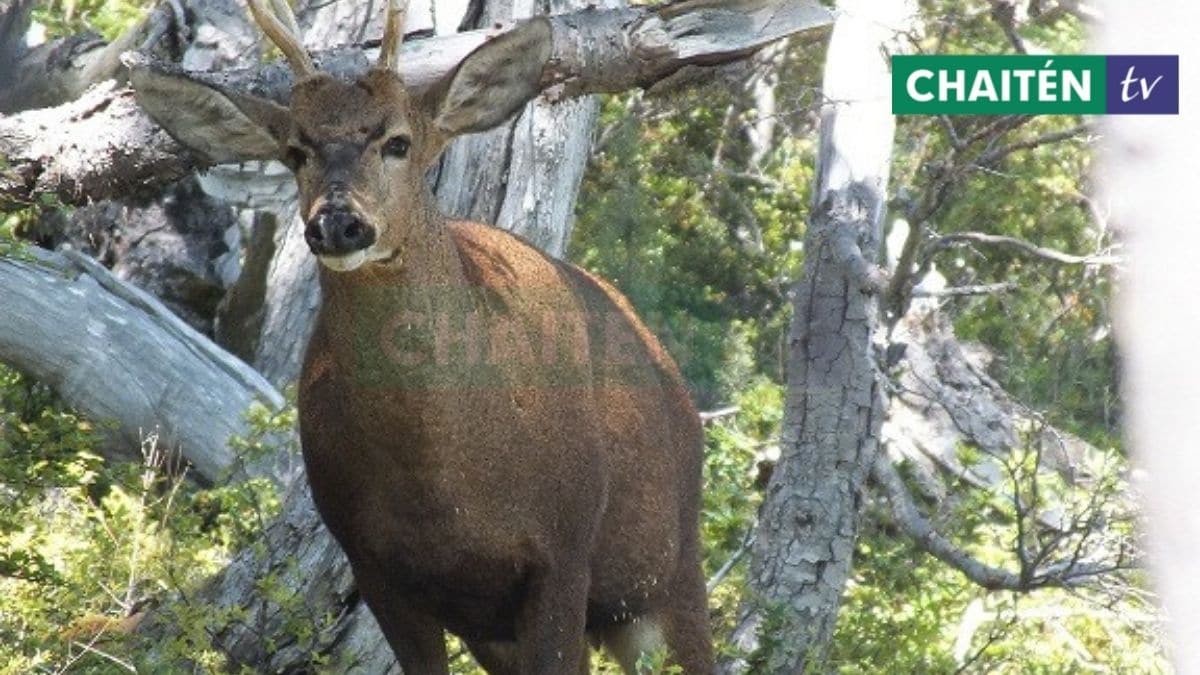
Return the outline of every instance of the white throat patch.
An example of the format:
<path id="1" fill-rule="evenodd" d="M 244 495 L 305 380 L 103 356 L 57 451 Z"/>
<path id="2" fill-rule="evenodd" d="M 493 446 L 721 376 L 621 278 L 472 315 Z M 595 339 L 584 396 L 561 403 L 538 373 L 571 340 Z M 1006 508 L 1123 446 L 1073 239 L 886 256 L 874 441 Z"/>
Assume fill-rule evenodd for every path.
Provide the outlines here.
<path id="1" fill-rule="evenodd" d="M 319 262 L 329 269 L 338 272 L 347 272 L 355 270 L 368 262 L 374 262 L 388 259 L 394 257 L 394 252 L 389 250 L 380 250 L 373 247 L 341 256 L 318 256 Z"/>

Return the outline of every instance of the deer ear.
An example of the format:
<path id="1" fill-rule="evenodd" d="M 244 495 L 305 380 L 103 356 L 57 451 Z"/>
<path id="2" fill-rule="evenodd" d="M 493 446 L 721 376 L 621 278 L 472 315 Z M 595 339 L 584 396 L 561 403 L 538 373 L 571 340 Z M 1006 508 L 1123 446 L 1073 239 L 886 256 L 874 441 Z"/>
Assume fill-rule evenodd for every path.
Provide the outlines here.
<path id="1" fill-rule="evenodd" d="M 130 80 L 139 103 L 171 136 L 190 149 L 202 154 L 215 163 L 222 163 L 279 158 L 282 138 L 289 132 L 289 110 L 269 99 L 229 90 L 214 84 L 202 81 L 170 66 L 142 61 L 129 64 Z"/>
<path id="2" fill-rule="evenodd" d="M 465 58 L 453 75 L 436 109 L 435 124 L 440 131 L 450 136 L 481 131 L 492 128 L 502 123 L 539 93 L 542 71 L 550 56 L 552 44 L 552 30 L 548 20 L 540 17 L 523 22 L 479 47 Z"/>

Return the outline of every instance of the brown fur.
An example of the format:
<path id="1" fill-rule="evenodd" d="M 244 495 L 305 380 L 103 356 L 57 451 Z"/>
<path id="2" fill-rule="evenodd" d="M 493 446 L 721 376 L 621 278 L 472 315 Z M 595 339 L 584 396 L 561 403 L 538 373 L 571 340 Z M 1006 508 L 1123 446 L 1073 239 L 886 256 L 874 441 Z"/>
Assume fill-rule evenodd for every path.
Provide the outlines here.
<path id="1" fill-rule="evenodd" d="M 675 365 L 617 290 L 577 267 L 551 259 L 515 237 L 485 225 L 445 221 L 434 209 L 423 175 L 454 130 L 438 126 L 437 103 L 411 99 L 393 74 L 376 70 L 359 83 L 347 85 L 322 74 L 299 82 L 292 96 L 291 123 L 280 141 L 310 155 L 296 175 L 306 218 L 320 207 L 332 182 L 348 186 L 352 206 L 377 233 L 380 256 L 349 271 L 321 270 L 323 302 L 300 382 L 301 432 L 309 479 L 319 511 L 351 562 L 359 588 L 408 674 L 447 673 L 443 628 L 462 636 L 490 673 L 586 673 L 588 634 L 611 649 L 626 668 L 659 636 L 686 673 L 707 674 L 713 667 L 698 539 L 702 430 Z M 411 152 L 403 162 L 381 158 L 379 144 L 399 133 L 412 138 Z"/>

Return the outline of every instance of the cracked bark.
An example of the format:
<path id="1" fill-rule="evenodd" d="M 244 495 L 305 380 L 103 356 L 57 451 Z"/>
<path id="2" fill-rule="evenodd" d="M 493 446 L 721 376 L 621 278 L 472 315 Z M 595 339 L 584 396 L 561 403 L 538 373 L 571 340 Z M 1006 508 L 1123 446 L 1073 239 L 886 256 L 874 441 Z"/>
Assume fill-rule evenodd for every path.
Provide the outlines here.
<path id="1" fill-rule="evenodd" d="M 885 3 L 841 3 L 854 8 L 838 18 L 830 44 L 823 86 L 827 104 L 822 114 L 821 141 L 813 213 L 806 233 L 804 270 L 793 295 L 795 313 L 789 336 L 788 385 L 780 455 L 761 507 L 748 580 L 753 591 L 732 640 L 749 658 L 723 664 L 725 672 L 746 672 L 752 659 L 760 672 L 793 673 L 821 667 L 851 564 L 866 481 L 879 450 L 884 405 L 873 337 L 878 323 L 877 294 L 885 277 L 877 262 L 894 127 L 887 98 L 877 94 L 888 89 L 888 66 L 879 46 L 888 44 L 907 9 L 901 0 Z"/>

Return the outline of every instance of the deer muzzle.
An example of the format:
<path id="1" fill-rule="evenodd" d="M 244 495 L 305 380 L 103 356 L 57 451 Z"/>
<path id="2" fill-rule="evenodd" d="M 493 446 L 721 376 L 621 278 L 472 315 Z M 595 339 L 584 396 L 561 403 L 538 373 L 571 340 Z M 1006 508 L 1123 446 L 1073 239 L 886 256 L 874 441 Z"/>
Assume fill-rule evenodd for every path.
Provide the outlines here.
<path id="1" fill-rule="evenodd" d="M 377 241 L 375 228 L 370 225 L 348 204 L 325 203 L 306 223 L 305 239 L 311 251 L 318 256 L 346 256 L 368 248 Z"/>

